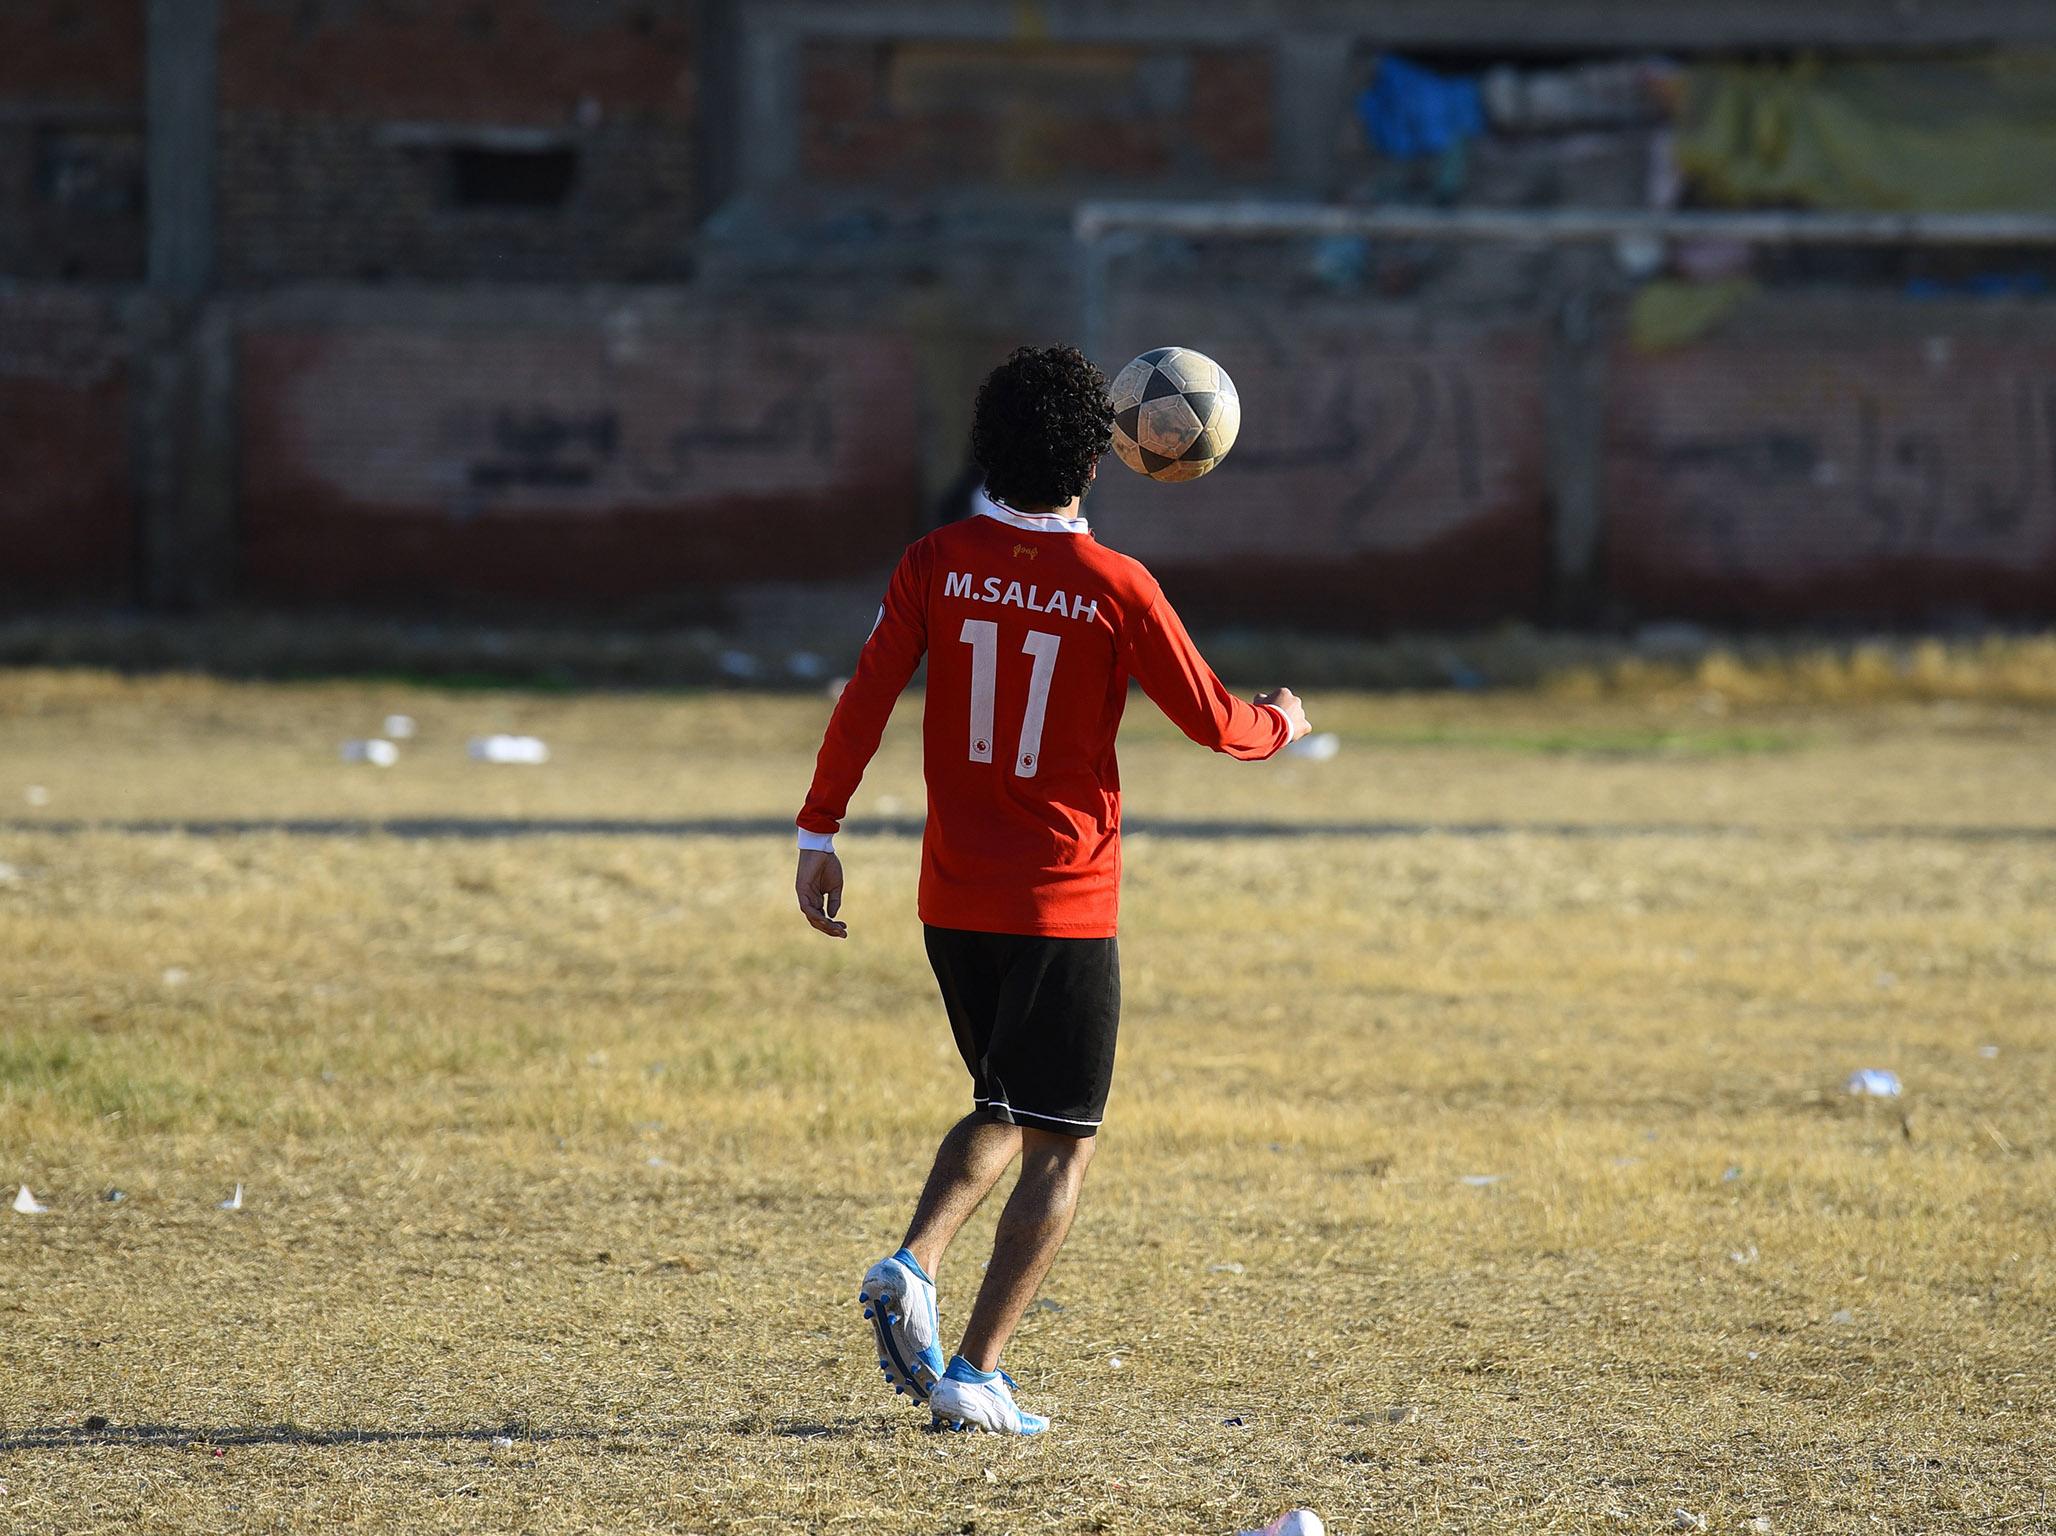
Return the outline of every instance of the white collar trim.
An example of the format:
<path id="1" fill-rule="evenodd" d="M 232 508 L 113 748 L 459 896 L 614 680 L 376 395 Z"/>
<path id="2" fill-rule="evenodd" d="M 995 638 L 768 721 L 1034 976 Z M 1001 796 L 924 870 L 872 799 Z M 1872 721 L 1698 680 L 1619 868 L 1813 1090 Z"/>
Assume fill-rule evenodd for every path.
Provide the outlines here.
<path id="1" fill-rule="evenodd" d="M 1090 532 L 1087 519 L 1064 517 L 1056 513 L 1024 514 L 994 500 L 982 488 L 974 493 L 972 505 L 973 515 L 992 518 L 1015 528 L 1038 533 L 1055 533 L 1082 534 Z"/>

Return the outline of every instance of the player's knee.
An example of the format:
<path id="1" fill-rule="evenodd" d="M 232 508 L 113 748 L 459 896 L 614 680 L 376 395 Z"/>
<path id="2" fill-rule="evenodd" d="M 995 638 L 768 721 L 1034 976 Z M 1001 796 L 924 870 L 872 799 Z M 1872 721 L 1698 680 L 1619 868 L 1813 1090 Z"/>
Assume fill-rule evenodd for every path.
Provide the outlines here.
<path id="1" fill-rule="evenodd" d="M 1038 1165 L 1073 1178 L 1082 1177 L 1094 1154 L 1097 1138 L 1072 1136 L 1027 1128 L 1023 1128 L 1024 1167 Z"/>

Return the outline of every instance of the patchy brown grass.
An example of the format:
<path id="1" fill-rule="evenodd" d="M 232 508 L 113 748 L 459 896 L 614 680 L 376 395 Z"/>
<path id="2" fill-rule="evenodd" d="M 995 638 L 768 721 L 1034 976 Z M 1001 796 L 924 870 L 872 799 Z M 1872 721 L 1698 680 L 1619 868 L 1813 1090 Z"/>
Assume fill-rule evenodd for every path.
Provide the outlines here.
<path id="1" fill-rule="evenodd" d="M 2056 1398 L 2056 1026 L 2056 811 L 2047 790 L 2056 719 L 1999 703 L 1806 705 L 1676 697 L 1315 698 L 1345 749 L 1331 764 L 1231 765 L 1173 740 L 1140 701 L 1123 761 L 1137 820 L 1408 823 L 1403 836 L 1136 836 L 1129 849 L 1126 1030 L 1110 1126 L 1076 1234 L 1008 1362 L 1059 1431 L 1038 1444 L 934 1437 L 877 1389 L 853 1281 L 896 1236 L 931 1144 L 964 1099 L 912 922 L 913 842 L 850 837 L 852 942 L 820 942 L 791 914 L 784 838 L 595 836 L 460 841 L 52 830 L 39 820 L 299 816 L 780 817 L 799 791 L 825 700 L 513 695 L 1 675 L 0 1071 L 0 1178 L 31 1183 L 51 1213 L 0 1219 L 0 1507 L 7 1530 L 999 1531 L 1226 1532 L 1306 1502 L 1340 1531 L 1665 1531 L 1681 1507 L 1721 1532 L 1760 1515 L 1778 1532 L 2034 1530 L 2052 1525 L 2047 1453 Z M 461 759 L 465 735 L 532 728 L 557 748 L 548 768 L 491 771 Z M 395 770 L 342 766 L 332 750 L 400 708 L 423 728 Z M 918 771 L 904 718 L 858 811 L 918 812 Z M 945 1319 L 961 1317 L 990 1233 L 987 1212 L 943 1272 Z M 1838 1086 L 1859 1065 L 1902 1074 L 1901 1104 L 1854 1102 Z"/>

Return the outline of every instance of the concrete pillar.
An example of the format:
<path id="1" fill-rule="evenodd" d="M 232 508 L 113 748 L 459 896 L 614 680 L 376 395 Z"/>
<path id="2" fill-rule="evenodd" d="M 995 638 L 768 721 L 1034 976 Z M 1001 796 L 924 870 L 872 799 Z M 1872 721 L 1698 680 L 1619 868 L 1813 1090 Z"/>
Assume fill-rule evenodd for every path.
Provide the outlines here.
<path id="1" fill-rule="evenodd" d="M 737 184 L 746 193 L 762 193 L 788 186 L 798 174 L 800 133 L 800 52 L 798 35 L 742 7 L 745 31 L 739 41 L 741 99 L 737 128 Z"/>
<path id="2" fill-rule="evenodd" d="M 215 189 L 219 0 L 148 0 L 146 105 L 148 214 L 147 274 L 150 287 L 161 294 L 196 297 L 211 285 L 214 265 Z"/>
<path id="3" fill-rule="evenodd" d="M 1346 117 L 1344 97 L 1347 88 L 1352 39 L 1347 33 L 1295 32 L 1279 35 L 1273 57 L 1275 103 L 1273 140 L 1275 174 L 1280 185 L 1312 199 L 1332 196 L 1338 137 Z"/>
<path id="4" fill-rule="evenodd" d="M 132 334 L 135 338 L 135 483 L 140 529 L 141 598 L 151 608 L 179 610 L 197 609 L 227 596 L 234 568 L 234 340 L 229 307 L 208 297 L 215 277 L 217 90 L 220 0 L 147 0 L 146 108 L 148 209 L 147 292 L 139 302 Z"/>
<path id="5" fill-rule="evenodd" d="M 1550 508 L 1549 553 L 1550 570 L 1549 619 L 1559 625 L 1587 625 L 1607 618 L 1604 567 L 1604 449 L 1607 355 L 1606 315 L 1602 312 L 1605 247 L 1568 246 L 1558 250 L 1559 280 L 1555 296 L 1556 319 L 1547 362 L 1547 470 Z"/>

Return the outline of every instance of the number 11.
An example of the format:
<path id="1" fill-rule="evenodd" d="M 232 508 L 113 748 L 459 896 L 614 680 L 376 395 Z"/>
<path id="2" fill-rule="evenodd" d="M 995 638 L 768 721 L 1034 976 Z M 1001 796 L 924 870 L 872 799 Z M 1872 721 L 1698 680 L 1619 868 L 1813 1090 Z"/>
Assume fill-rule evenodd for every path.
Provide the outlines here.
<path id="1" fill-rule="evenodd" d="M 992 763 L 998 643 L 997 621 L 965 619 L 959 639 L 973 648 L 969 743 L 969 759 L 975 762 Z M 1022 650 L 1034 658 L 1029 691 L 1014 768 L 1016 776 L 1033 777 L 1036 771 L 1050 685 L 1061 636 L 1033 630 L 1025 638 Z"/>

